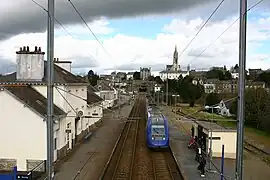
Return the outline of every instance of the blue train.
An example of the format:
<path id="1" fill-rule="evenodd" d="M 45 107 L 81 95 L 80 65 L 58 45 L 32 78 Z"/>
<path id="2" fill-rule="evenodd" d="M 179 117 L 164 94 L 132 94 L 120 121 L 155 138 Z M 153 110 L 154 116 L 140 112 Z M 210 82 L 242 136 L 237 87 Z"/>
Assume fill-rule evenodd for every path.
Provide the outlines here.
<path id="1" fill-rule="evenodd" d="M 161 112 L 155 105 L 152 105 L 147 108 L 148 115 L 147 119 L 146 132 L 146 139 L 147 147 L 151 149 L 167 149 L 169 146 L 169 131 L 168 122 L 166 118 Z"/>

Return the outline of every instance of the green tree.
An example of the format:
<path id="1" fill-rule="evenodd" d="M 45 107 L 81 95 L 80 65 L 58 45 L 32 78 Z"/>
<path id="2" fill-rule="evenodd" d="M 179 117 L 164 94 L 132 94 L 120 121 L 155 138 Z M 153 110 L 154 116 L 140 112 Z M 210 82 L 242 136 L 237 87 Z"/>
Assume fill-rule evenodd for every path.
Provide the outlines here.
<path id="1" fill-rule="evenodd" d="M 89 70 L 88 74 L 87 75 L 89 83 L 93 86 L 97 85 L 97 81 L 99 80 L 99 76 L 92 71 L 94 70 Z"/>
<path id="2" fill-rule="evenodd" d="M 266 90 L 262 88 L 257 88 L 259 89 L 250 89 L 245 92 L 245 124 L 252 127 L 263 130 L 265 128 L 263 125 L 268 123 L 269 119 L 268 118 L 268 122 L 265 118 L 270 116 L 269 98 L 269 94 Z M 231 108 L 230 107 L 230 112 L 237 115 L 237 101 L 238 100 L 234 101 Z"/>
<path id="3" fill-rule="evenodd" d="M 184 102 L 190 103 L 189 104 L 189 106 L 192 107 L 195 105 L 196 100 L 197 100 L 203 95 L 204 91 L 204 87 L 201 85 L 196 85 L 192 83 L 193 78 L 189 76 L 186 76 L 186 77 L 182 79 L 180 77 L 177 82 L 178 82 L 175 89 L 180 95 Z"/>
<path id="4" fill-rule="evenodd" d="M 140 72 L 136 72 L 138 71 L 134 72 L 133 77 L 134 80 L 140 80 Z"/>
<path id="5" fill-rule="evenodd" d="M 221 96 L 220 98 L 219 94 L 215 93 L 211 93 L 207 95 L 205 99 L 205 105 L 212 106 L 219 103 L 221 100 Z"/>
<path id="6" fill-rule="evenodd" d="M 257 78 L 256 80 L 258 81 L 262 81 L 265 82 L 269 87 L 270 83 L 270 72 L 268 71 L 261 73 Z"/>
<path id="7" fill-rule="evenodd" d="M 154 78 L 155 82 L 158 84 L 163 84 L 163 82 L 161 78 L 159 77 L 161 76 L 157 76 L 155 77 Z"/>
<path id="8" fill-rule="evenodd" d="M 155 79 L 155 77 L 153 76 L 149 76 L 148 79 L 150 81 L 154 81 Z"/>
<path id="9" fill-rule="evenodd" d="M 230 80 L 232 79 L 232 75 L 231 74 L 226 68 L 225 66 L 223 69 L 223 70 L 218 69 L 214 68 L 207 72 L 206 71 L 206 75 L 207 79 L 213 79 L 226 80 Z"/>

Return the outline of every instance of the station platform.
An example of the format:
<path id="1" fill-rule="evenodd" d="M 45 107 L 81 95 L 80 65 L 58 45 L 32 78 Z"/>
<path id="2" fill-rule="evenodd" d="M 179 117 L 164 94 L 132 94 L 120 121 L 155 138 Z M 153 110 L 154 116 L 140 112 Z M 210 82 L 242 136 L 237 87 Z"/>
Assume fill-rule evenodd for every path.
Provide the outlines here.
<path id="1" fill-rule="evenodd" d="M 186 177 L 186 179 L 191 180 L 205 179 L 209 180 L 216 179 L 221 179 L 220 173 L 221 165 L 221 158 L 213 158 L 213 163 L 212 170 L 217 172 L 207 172 L 206 173 L 204 178 L 200 178 L 200 173 L 197 169 L 198 164 L 195 160 L 195 151 L 187 148 L 187 146 L 190 139 L 190 135 L 188 135 L 191 127 L 192 119 L 187 118 L 183 118 L 183 117 L 177 114 L 175 118 L 175 113 L 173 113 L 170 107 L 164 106 L 159 108 L 161 108 L 164 114 L 168 118 L 170 125 L 170 145 L 173 152 L 174 153 L 179 165 L 183 171 Z M 270 172 L 270 166 L 266 163 L 261 160 L 261 159 L 250 152 L 244 150 L 244 161 L 243 168 L 244 175 L 243 179 L 248 180 L 269 180 Z M 235 160 L 225 159 L 224 166 L 224 180 L 234 180 L 235 168 Z M 209 166 L 207 163 L 206 167 L 206 171 Z"/>
<path id="2" fill-rule="evenodd" d="M 194 149 L 188 149 L 188 147 L 187 147 L 190 137 L 186 135 L 181 133 L 179 130 L 179 128 L 171 125 L 170 130 L 170 144 L 172 151 L 173 151 L 176 158 L 181 169 L 183 170 L 184 174 L 188 180 L 197 180 L 201 178 L 200 173 L 197 169 L 198 165 L 198 163 L 195 159 L 195 155 L 196 153 Z M 207 162 L 206 169 L 206 173 L 204 179 L 220 179 L 221 160 L 217 158 L 213 158 L 213 162 L 212 167 L 210 172 L 208 172 L 208 169 L 209 165 Z M 234 174 L 234 170 L 235 164 L 234 160 L 230 160 L 226 159 L 224 165 L 224 174 L 226 178 L 223 179 L 233 179 Z"/>

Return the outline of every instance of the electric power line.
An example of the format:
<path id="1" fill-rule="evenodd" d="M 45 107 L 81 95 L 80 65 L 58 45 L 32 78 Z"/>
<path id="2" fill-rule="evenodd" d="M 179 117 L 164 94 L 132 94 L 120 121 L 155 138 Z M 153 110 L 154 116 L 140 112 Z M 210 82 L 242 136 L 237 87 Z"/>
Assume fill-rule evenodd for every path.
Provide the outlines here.
<path id="1" fill-rule="evenodd" d="M 54 18 L 55 20 L 66 33 L 74 39 L 75 39 L 84 40 L 79 38 L 78 38 L 72 35 L 67 29 L 60 21 L 55 18 Z M 31 0 L 32 2 L 38 6 L 43 10 L 49 15 L 48 10 L 45 8 L 40 4 L 36 1 L 35 0 Z M 97 60 L 90 54 L 88 52 L 88 54 L 92 60 L 93 60 L 98 64 L 99 64 Z"/>
<path id="2" fill-rule="evenodd" d="M 203 52 L 202 50 L 201 53 L 195 57 L 192 61 L 196 60 L 198 58 L 209 48 L 219 39 L 221 38 L 221 36 L 227 32 L 240 18 L 239 16 L 238 18 L 229 25 L 217 38 L 204 49 L 203 48 Z M 259 1 L 253 5 L 249 8 L 248 9 L 246 12 L 246 13 L 248 12 L 264 1 L 265 0 L 261 0 Z"/>
<path id="3" fill-rule="evenodd" d="M 186 51 L 189 46 L 198 35 L 201 31 L 206 25 L 212 17 L 217 11 L 223 3 L 225 0 L 221 0 L 221 1 L 215 9 L 208 18 L 198 31 L 188 44 L 186 46 L 180 54 L 179 56 L 180 58 L 185 51 Z"/>
<path id="4" fill-rule="evenodd" d="M 73 1 L 69 0 L 68 1 L 79 16 L 84 23 L 88 29 L 92 34 L 96 40 L 100 45 L 106 54 L 112 59 L 112 58 L 109 53 L 108 53 L 103 45 L 95 34 L 89 26 L 81 14 L 76 7 L 72 2 Z"/>

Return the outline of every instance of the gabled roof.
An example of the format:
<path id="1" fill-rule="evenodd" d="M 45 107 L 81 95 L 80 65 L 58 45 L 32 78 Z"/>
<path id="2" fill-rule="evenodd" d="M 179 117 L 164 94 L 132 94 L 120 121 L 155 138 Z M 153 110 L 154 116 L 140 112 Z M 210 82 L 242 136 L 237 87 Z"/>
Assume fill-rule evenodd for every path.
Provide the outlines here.
<path id="1" fill-rule="evenodd" d="M 87 87 L 87 91 L 98 92 L 98 90 L 94 87 L 92 85 L 88 85 Z"/>
<path id="2" fill-rule="evenodd" d="M 108 84 L 103 81 L 101 81 L 95 86 L 94 87 L 100 91 L 113 91 L 113 88 Z"/>
<path id="3" fill-rule="evenodd" d="M 97 95 L 95 94 L 96 93 L 91 90 L 91 89 L 87 89 L 87 104 L 92 104 L 97 103 L 103 101 L 103 99 Z"/>
<path id="4" fill-rule="evenodd" d="M 47 99 L 37 91 L 33 88 L 30 86 L 21 86 L 11 87 L 5 86 L 2 88 L 4 88 L 18 98 L 27 105 L 41 115 L 45 117 L 47 114 Z M 65 115 L 67 114 L 61 109 L 55 105 L 54 106 L 54 116 L 58 116 Z"/>
<path id="5" fill-rule="evenodd" d="M 220 102 L 223 102 L 228 110 L 229 109 L 231 108 L 234 101 L 232 100 L 226 99 L 228 100 L 223 100 Z"/>
<path id="6" fill-rule="evenodd" d="M 84 79 L 85 78 L 79 77 L 64 69 L 60 67 L 55 64 L 54 67 L 54 81 L 55 83 L 64 84 L 73 84 L 80 83 L 85 84 L 89 83 Z M 11 83 L 9 82 L 16 83 L 30 83 L 28 84 L 35 83 L 46 83 L 47 81 L 47 61 L 45 61 L 44 64 L 44 77 L 41 82 L 32 81 L 34 82 L 26 81 L 20 81 L 16 79 L 16 72 L 3 76 L 0 77 L 0 83 Z"/>

